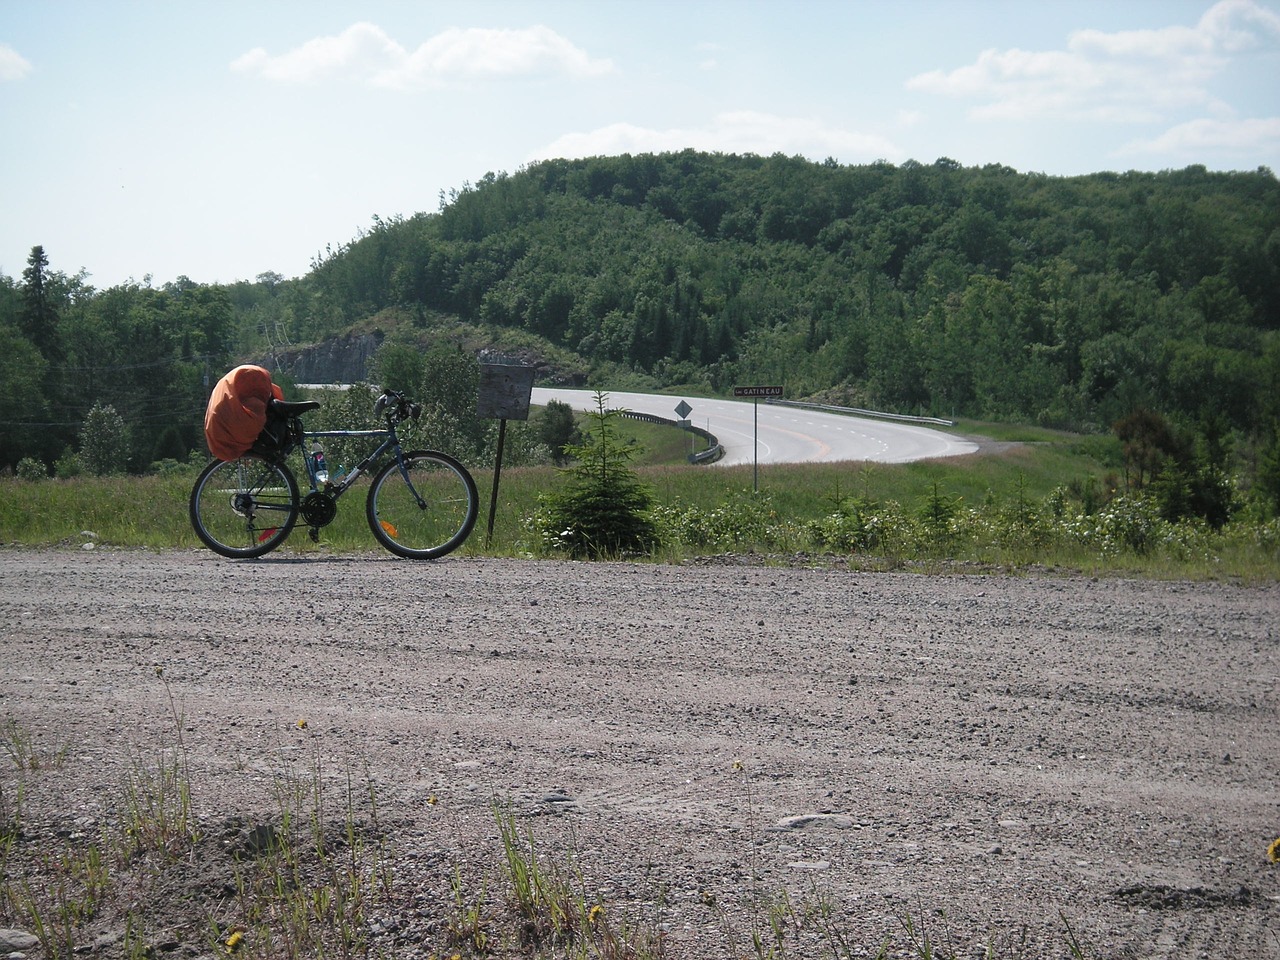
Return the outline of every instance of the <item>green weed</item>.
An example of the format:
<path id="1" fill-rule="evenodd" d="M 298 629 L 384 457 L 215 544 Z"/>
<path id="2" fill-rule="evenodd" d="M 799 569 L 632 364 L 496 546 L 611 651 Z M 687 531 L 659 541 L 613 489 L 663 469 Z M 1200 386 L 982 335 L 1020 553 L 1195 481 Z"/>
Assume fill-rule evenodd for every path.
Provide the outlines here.
<path id="1" fill-rule="evenodd" d="M 37 857 L 34 869 L 15 882 L 6 882 L 1 890 L 9 912 L 16 915 L 39 941 L 48 960 L 67 960 L 77 952 L 79 931 L 95 918 L 100 908 L 114 890 L 113 880 L 101 847 L 93 842 L 82 846 L 67 842 L 54 851 Z"/>
<path id="2" fill-rule="evenodd" d="M 487 955 L 495 947 L 490 929 L 490 920 L 487 914 L 487 883 L 482 883 L 479 892 L 474 898 L 466 893 L 460 870 L 456 867 L 450 879 L 450 888 L 453 900 L 453 908 L 446 923 L 450 946 L 463 948 L 476 955 Z"/>
<path id="3" fill-rule="evenodd" d="M 123 783 L 124 801 L 121 812 L 121 825 L 124 842 L 123 853 L 126 859 L 155 853 L 164 858 L 175 859 L 186 853 L 201 837 L 192 806 L 192 784 L 188 758 L 182 738 L 184 718 L 163 675 L 163 668 L 156 667 L 156 675 L 164 685 L 176 734 L 176 744 L 171 747 L 162 744 L 153 765 L 140 757 L 134 759 Z"/>
<path id="4" fill-rule="evenodd" d="M 5 718 L 0 725 L 0 741 L 3 745 L 6 753 L 19 771 L 38 771 L 42 769 L 57 769 L 62 767 L 66 760 L 69 750 L 69 744 L 64 742 L 51 750 L 41 749 L 37 744 L 33 735 L 22 725 L 12 718 Z"/>
<path id="5" fill-rule="evenodd" d="M 349 767 L 341 823 L 329 822 L 319 760 L 315 758 L 306 778 L 289 769 L 274 780 L 279 826 L 259 823 L 250 833 L 246 853 L 235 865 L 233 908 L 210 926 L 210 945 L 222 953 L 254 958 L 365 957 L 371 953 L 369 926 L 371 911 L 389 900 L 394 882 L 392 867 L 376 820 L 376 790 L 366 774 L 366 792 L 373 815 L 373 839 L 357 817 L 358 800 L 356 779 Z"/>
<path id="6" fill-rule="evenodd" d="M 540 857 L 532 831 L 521 832 L 511 811 L 495 804 L 493 811 L 502 847 L 501 873 L 511 939 L 522 956 L 563 957 L 569 960 L 660 960 L 666 956 L 665 939 L 657 927 L 618 916 L 599 898 L 588 894 L 582 876 L 574 866 L 572 849 L 563 862 Z M 498 925 L 497 918 L 490 917 L 485 932 L 486 949 L 496 949 L 496 939 L 488 930 Z M 464 915 L 473 925 L 479 914 L 470 909 Z"/>

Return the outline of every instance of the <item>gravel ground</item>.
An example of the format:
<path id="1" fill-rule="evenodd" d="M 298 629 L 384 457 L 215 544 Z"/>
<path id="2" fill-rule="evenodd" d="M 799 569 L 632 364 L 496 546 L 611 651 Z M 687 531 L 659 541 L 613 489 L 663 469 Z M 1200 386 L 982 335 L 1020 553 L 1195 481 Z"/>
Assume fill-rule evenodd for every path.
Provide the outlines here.
<path id="1" fill-rule="evenodd" d="M 199 819 L 220 836 L 269 818 L 283 770 L 318 778 L 340 795 L 352 774 L 373 784 L 394 855 L 398 905 L 374 926 L 375 941 L 392 956 L 427 957 L 441 950 L 441 912 L 455 868 L 477 885 L 501 860 L 493 802 L 507 803 L 549 857 L 570 849 L 587 885 L 618 911 L 662 926 L 668 957 L 756 956 L 747 941 L 760 897 L 788 892 L 799 909 L 830 902 L 855 956 L 873 955 L 887 936 L 905 952 L 904 915 L 923 920 L 960 955 L 1067 957 L 1067 922 L 1089 957 L 1280 958 L 1280 867 L 1267 862 L 1267 845 L 1280 834 L 1280 586 L 1108 579 L 875 573 L 722 560 L 679 566 L 457 558 L 418 564 L 380 555 L 281 554 L 237 564 L 204 552 L 0 549 L 0 713 L 61 762 L 21 774 L 6 760 L 0 782 L 10 799 L 22 784 L 24 820 L 9 872 L 53 838 L 89 833 L 115 816 L 122 777 L 180 737 Z M 170 956 L 208 953 L 182 921 L 201 884 L 195 879 L 182 894 L 149 893 Z M 106 909 L 94 924 L 89 955 L 119 955 L 123 935 Z M 791 935 L 789 956 L 833 955 L 811 920 Z"/>

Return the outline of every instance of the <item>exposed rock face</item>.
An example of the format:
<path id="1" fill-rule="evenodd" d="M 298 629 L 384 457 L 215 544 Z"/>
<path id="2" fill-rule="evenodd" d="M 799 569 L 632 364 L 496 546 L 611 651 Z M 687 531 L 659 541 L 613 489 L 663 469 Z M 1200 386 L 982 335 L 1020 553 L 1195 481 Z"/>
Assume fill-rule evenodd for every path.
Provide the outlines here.
<path id="1" fill-rule="evenodd" d="M 352 383 L 365 380 L 370 374 L 370 363 L 384 336 L 379 332 L 360 335 L 349 335 L 329 340 L 317 345 L 281 352 L 258 361 L 271 370 L 287 373 L 298 383 Z"/>

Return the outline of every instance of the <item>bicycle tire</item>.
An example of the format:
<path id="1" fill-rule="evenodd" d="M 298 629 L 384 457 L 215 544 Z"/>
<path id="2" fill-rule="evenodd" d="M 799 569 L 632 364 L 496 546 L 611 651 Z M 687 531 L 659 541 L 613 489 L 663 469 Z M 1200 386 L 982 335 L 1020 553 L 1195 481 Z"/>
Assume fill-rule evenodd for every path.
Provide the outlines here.
<path id="1" fill-rule="evenodd" d="M 259 557 L 278 547 L 289 535 L 296 523 L 299 513 L 299 493 L 296 479 L 284 464 L 247 456 L 235 461 L 213 460 L 197 477 L 189 502 L 190 519 L 195 533 L 206 546 L 224 557 L 239 559 Z"/>
<path id="2" fill-rule="evenodd" d="M 365 502 L 367 519 L 374 537 L 390 552 L 407 559 L 432 559 L 451 553 L 468 538 L 478 514 L 478 494 L 474 480 L 464 466 L 451 456 L 437 451 L 418 450 L 403 454 L 404 472 L 398 459 L 390 461 L 374 477 Z M 413 486 L 405 482 L 406 471 Z"/>

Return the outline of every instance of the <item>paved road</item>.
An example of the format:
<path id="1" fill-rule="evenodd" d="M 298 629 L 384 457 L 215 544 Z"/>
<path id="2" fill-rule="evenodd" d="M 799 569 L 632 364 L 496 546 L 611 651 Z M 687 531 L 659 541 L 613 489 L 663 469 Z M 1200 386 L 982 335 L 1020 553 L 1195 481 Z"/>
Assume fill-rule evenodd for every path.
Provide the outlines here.
<path id="1" fill-rule="evenodd" d="M 689 420 L 717 437 L 726 450 L 720 465 L 753 463 L 753 437 L 758 436 L 758 463 L 844 462 L 849 460 L 895 463 L 976 453 L 975 443 L 919 426 L 769 404 L 693 397 L 686 399 L 692 409 Z M 608 406 L 677 419 L 675 408 L 682 398 L 674 396 L 618 392 L 608 393 Z M 551 388 L 533 388 L 532 403 L 541 406 L 554 398 L 579 410 L 595 410 L 594 391 Z M 758 435 L 753 420 L 758 414 Z"/>

